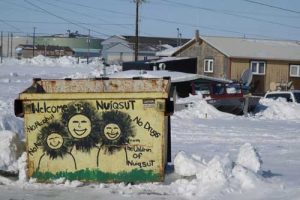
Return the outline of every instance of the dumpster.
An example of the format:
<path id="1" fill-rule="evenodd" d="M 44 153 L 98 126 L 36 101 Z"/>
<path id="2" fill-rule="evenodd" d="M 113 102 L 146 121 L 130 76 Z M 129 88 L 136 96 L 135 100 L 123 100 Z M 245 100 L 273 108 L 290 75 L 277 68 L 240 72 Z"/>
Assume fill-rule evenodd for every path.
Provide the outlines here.
<path id="1" fill-rule="evenodd" d="M 167 160 L 170 156 L 170 115 L 173 109 L 172 103 L 169 98 L 170 82 L 170 77 L 155 79 L 144 79 L 139 77 L 130 79 L 112 79 L 106 78 L 84 79 L 50 79 L 33 79 L 32 85 L 20 94 L 15 101 L 15 114 L 20 117 L 24 117 L 24 126 L 26 141 L 28 177 L 36 178 L 39 182 L 46 182 L 60 178 L 90 182 L 150 182 L 163 181 Z"/>

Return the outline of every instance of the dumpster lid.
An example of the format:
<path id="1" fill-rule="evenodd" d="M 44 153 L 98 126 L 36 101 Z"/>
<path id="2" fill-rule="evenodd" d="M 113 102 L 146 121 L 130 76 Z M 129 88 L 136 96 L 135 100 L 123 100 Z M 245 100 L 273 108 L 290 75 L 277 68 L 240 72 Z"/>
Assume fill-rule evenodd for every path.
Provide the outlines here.
<path id="1" fill-rule="evenodd" d="M 27 100 L 29 96 L 33 97 L 36 96 L 63 93 L 74 94 L 83 93 L 91 95 L 94 94 L 100 95 L 102 93 L 128 93 L 126 94 L 135 93 L 158 93 L 164 97 L 167 98 L 169 93 L 171 82 L 169 77 L 159 78 L 144 78 L 140 77 L 128 78 L 113 78 L 101 77 L 103 78 L 83 79 L 46 79 L 34 78 L 32 85 L 20 94 L 20 98 L 24 97 Z"/>

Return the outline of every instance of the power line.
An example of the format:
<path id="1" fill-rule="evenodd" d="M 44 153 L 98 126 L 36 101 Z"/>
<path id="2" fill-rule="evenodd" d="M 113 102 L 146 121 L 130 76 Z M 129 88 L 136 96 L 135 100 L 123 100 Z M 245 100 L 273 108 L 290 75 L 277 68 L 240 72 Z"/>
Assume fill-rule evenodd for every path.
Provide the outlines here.
<path id="1" fill-rule="evenodd" d="M 85 30 L 86 30 L 90 29 L 86 27 L 79 24 L 75 23 L 72 21 L 60 16 L 48 11 L 48 10 L 45 9 L 33 3 L 28 0 L 23 0 L 27 3 L 34 7 L 39 9 L 48 14 L 55 17 L 67 22 L 81 28 Z M 110 36 L 104 33 L 102 33 L 94 30 L 90 30 L 101 35 L 108 36 Z"/>
<path id="2" fill-rule="evenodd" d="M 192 27 L 198 28 L 202 28 L 217 31 L 231 33 L 238 34 L 242 36 L 247 35 L 259 36 L 260 37 L 269 38 L 268 36 L 264 35 L 256 34 L 252 33 L 248 33 L 236 31 L 225 29 L 221 29 L 208 26 L 198 25 L 187 23 L 186 23 L 175 21 L 168 20 L 155 18 L 151 17 L 148 17 L 144 19 L 146 19 L 155 20 L 153 21 L 158 21 L 171 24 L 187 26 Z"/>
<path id="3" fill-rule="evenodd" d="M 156 18 L 150 17 L 148 17 L 141 15 L 142 20 L 143 19 L 157 21 L 173 24 L 180 25 L 196 27 L 204 28 L 206 29 L 218 31 L 223 32 L 238 34 L 242 36 L 246 34 L 245 33 L 229 30 L 224 29 L 220 29 L 207 26 L 202 26 L 191 24 L 185 23 L 181 23 L 177 21 L 174 21 Z M 85 8 L 91 9 L 99 11 L 100 10 L 110 13 L 116 14 L 124 16 L 131 16 L 129 17 L 135 16 L 132 14 L 106 9 L 103 8 L 93 7 L 86 5 L 74 2 L 72 2 L 61 0 L 55 0 L 61 3 L 70 4 L 75 5 L 80 7 Z M 262 37 L 267 37 L 268 39 L 268 36 L 262 35 L 257 34 L 247 33 L 247 35 L 250 35 Z M 146 33 L 142 31 L 145 35 L 151 35 L 153 34 Z M 77 11 L 72 11 L 75 12 Z M 47 4 L 49 4 L 48 2 Z M 179 6 L 181 6 L 180 4 Z"/>
<path id="4" fill-rule="evenodd" d="M 3 20 L 3 19 L 1 20 L 6 22 L 23 23 L 27 23 L 44 24 L 69 24 L 71 23 L 63 22 L 59 22 L 43 21 L 36 21 L 20 20 Z M 77 22 L 77 24 L 92 25 L 99 25 L 116 26 L 122 25 L 127 26 L 132 26 L 135 24 L 129 24 L 113 23 L 91 23 L 81 22 Z"/>
<path id="5" fill-rule="evenodd" d="M 57 4 L 55 5 L 51 3 L 42 1 L 39 0 L 39 2 L 47 4 L 51 6 L 53 6 L 57 8 L 58 7 L 64 10 L 65 12 L 66 10 L 72 13 L 77 13 L 82 16 L 84 16 L 91 19 L 95 19 L 95 16 L 90 15 L 85 13 L 79 12 L 75 10 L 72 9 L 59 6 Z M 102 21 L 107 23 L 107 20 L 103 20 L 105 19 L 97 18 L 100 19 Z M 109 29 L 106 28 L 106 30 L 112 31 L 116 31 L 117 30 Z M 127 29 L 128 31 L 128 29 L 127 25 L 126 27 L 120 26 Z M 83 24 L 81 23 L 76 23 L 79 24 Z M 103 28 L 102 26 L 101 28 Z"/>
<path id="6" fill-rule="evenodd" d="M 40 12 L 41 14 L 41 11 L 36 9 L 31 8 L 20 4 L 15 3 L 10 0 L 1 0 L 1 2 L 12 5 L 16 6 L 15 7 L 27 10 L 31 10 L 36 12 Z"/>
<path id="7" fill-rule="evenodd" d="M 219 11 L 214 9 L 197 6 L 184 3 L 174 1 L 166 0 L 161 0 L 163 1 L 180 5 L 191 8 L 198 9 L 211 12 L 232 16 L 240 18 L 248 19 L 253 20 L 257 22 L 263 22 L 275 25 L 279 25 L 282 26 L 296 29 L 300 29 L 300 27 L 286 24 L 281 23 L 272 21 L 259 18 L 251 17 L 238 14 L 234 14 L 226 11 Z"/>
<path id="8" fill-rule="evenodd" d="M 20 32 L 24 32 L 21 30 L 17 27 L 8 23 L 1 19 L 0 18 L 0 22 L 1 22 L 6 25 Z"/>
<path id="9" fill-rule="evenodd" d="M 279 10 L 295 13 L 300 14 L 300 11 L 293 10 L 280 7 L 264 3 L 250 0 L 242 0 L 244 1 L 255 4 L 262 5 L 266 7 L 274 8 Z"/>

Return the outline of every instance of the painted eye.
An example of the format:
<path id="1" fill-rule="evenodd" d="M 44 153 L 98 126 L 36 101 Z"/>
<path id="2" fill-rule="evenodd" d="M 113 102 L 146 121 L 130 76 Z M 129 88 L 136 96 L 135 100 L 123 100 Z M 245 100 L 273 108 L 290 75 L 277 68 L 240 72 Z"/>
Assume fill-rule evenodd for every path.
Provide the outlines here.
<path id="1" fill-rule="evenodd" d="M 86 120 L 82 120 L 81 123 L 87 123 L 87 121 Z"/>
<path id="2" fill-rule="evenodd" d="M 79 121 L 73 121 L 73 123 L 79 123 Z"/>

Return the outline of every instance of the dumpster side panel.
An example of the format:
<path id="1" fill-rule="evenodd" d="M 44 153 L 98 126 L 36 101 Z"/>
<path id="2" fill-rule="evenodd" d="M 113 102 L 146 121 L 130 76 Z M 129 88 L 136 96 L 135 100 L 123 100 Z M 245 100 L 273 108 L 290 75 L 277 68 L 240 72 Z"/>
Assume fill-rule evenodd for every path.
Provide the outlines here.
<path id="1" fill-rule="evenodd" d="M 28 176 L 37 178 L 41 182 L 64 177 L 70 180 L 92 181 L 107 182 L 136 182 L 159 181 L 163 180 L 166 154 L 166 134 L 165 130 L 166 118 L 164 115 L 165 99 L 154 99 L 149 98 L 143 99 L 128 99 L 120 97 L 119 99 L 114 98 L 77 100 L 82 98 L 71 100 L 25 100 L 23 104 L 25 128 L 27 143 L 26 147 L 28 154 Z"/>

